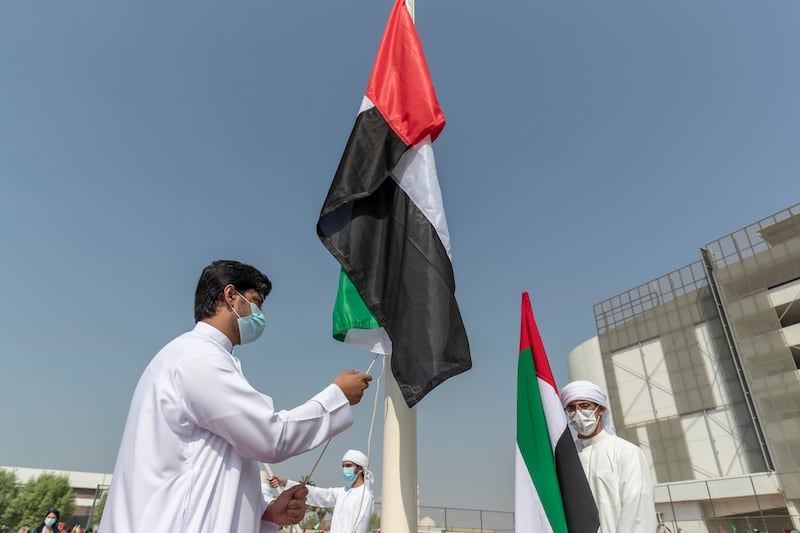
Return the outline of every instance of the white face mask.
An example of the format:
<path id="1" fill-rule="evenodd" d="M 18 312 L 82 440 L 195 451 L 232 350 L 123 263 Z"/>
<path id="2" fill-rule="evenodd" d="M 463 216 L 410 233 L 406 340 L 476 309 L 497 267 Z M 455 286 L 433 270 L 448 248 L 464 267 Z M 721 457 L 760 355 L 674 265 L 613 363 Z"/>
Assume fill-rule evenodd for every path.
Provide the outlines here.
<path id="1" fill-rule="evenodd" d="M 569 415 L 570 423 L 580 436 L 588 436 L 594 433 L 598 424 L 598 419 L 596 416 L 596 410 L 577 410 Z"/>

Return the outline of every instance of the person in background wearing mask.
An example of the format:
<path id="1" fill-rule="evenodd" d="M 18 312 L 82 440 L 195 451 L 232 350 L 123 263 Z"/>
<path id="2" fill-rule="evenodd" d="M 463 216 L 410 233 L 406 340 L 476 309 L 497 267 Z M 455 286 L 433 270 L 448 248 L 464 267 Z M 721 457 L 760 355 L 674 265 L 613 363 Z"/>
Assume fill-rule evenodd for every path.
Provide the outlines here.
<path id="1" fill-rule="evenodd" d="M 60 514 L 58 509 L 53 508 L 48 510 L 40 526 L 32 530 L 33 533 L 55 533 L 57 530 L 56 525 L 58 522 Z"/>
<path id="2" fill-rule="evenodd" d="M 345 487 L 323 488 L 307 485 L 308 493 L 307 502 L 312 505 L 320 507 L 334 507 L 329 533 L 367 533 L 370 529 L 370 523 L 373 509 L 374 497 L 372 490 L 372 474 L 367 468 L 366 456 L 362 452 L 355 450 L 347 450 L 342 459 L 342 472 L 345 483 Z M 299 483 L 273 474 L 268 479 L 269 484 L 274 488 L 281 486 L 293 487 Z"/>
<path id="3" fill-rule="evenodd" d="M 639 447 L 617 436 L 609 417 L 608 404 L 605 393 L 595 383 L 580 380 L 571 382 L 561 389 L 560 398 L 569 418 L 570 423 L 577 433 L 576 447 L 598 509 L 601 523 L 599 533 L 652 533 L 656 531 L 657 519 L 654 502 L 654 490 L 645 456 Z"/>
<path id="4" fill-rule="evenodd" d="M 329 386 L 300 406 L 289 410 L 275 410 L 272 398 L 254 389 L 242 373 L 239 360 L 233 354 L 233 346 L 254 341 L 263 333 L 266 321 L 261 308 L 272 287 L 269 279 L 255 268 L 235 261 L 219 260 L 203 269 L 195 291 L 195 327 L 164 346 L 147 365 L 134 391 L 103 516 L 103 530 L 109 533 L 153 531 L 175 533 L 239 533 L 276 532 L 280 525 L 296 524 L 304 517 L 307 489 L 302 485 L 288 490 L 272 501 L 267 501 L 261 491 L 259 463 L 277 463 L 312 449 L 352 425 L 351 405 L 359 403 L 371 377 L 353 370 L 340 373 Z M 163 295 L 163 287 L 152 288 L 155 306 Z"/>

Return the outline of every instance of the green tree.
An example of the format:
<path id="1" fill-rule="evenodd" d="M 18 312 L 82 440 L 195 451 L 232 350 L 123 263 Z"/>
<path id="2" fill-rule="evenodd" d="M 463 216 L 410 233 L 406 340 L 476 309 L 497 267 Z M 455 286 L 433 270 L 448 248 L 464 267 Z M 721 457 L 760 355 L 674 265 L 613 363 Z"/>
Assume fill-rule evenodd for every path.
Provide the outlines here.
<path id="1" fill-rule="evenodd" d="M 45 512 L 51 508 L 59 509 L 62 521 L 71 517 L 74 507 L 74 494 L 67 477 L 49 473 L 43 473 L 38 477 L 27 482 L 9 504 L 0 518 L 0 522 L 11 527 L 15 531 L 24 524 L 39 524 L 43 518 Z"/>
<path id="2" fill-rule="evenodd" d="M 18 491 L 18 481 L 16 475 L 16 473 L 10 470 L 0 469 L 0 518 L 4 515 L 7 508 L 17 495 Z"/>

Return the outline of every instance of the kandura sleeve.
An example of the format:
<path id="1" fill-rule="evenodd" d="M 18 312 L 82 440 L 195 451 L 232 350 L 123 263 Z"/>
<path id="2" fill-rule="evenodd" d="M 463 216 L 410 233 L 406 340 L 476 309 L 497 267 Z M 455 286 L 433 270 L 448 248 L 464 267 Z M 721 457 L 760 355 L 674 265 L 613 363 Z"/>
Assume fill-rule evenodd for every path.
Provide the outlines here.
<path id="1" fill-rule="evenodd" d="M 280 531 L 280 527 L 272 522 L 263 521 L 263 519 L 260 523 L 260 528 L 259 533 L 275 533 Z"/>
<path id="2" fill-rule="evenodd" d="M 241 456 L 267 463 L 276 463 L 310 450 L 352 425 L 352 411 L 346 398 L 337 385 L 332 384 L 303 404 L 293 409 L 275 411 L 272 399 L 254 389 L 229 358 L 217 353 L 197 355 L 182 362 L 176 367 L 175 381 L 182 394 L 187 411 L 196 424 L 225 439 Z"/>

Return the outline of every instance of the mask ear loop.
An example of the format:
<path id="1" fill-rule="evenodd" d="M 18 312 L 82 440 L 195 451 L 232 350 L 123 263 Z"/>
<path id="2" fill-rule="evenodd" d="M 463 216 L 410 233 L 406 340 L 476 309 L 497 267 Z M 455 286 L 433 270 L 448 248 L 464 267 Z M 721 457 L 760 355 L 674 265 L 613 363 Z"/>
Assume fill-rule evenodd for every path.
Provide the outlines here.
<path id="1" fill-rule="evenodd" d="M 240 296 L 251 308 L 251 310 L 254 306 L 256 308 L 259 306 L 256 306 L 245 297 L 242 293 L 237 290 L 236 289 L 236 294 Z M 237 318 L 242 318 L 238 313 L 233 306 L 229 306 L 234 313 L 236 314 Z"/>
<path id="2" fill-rule="evenodd" d="M 229 305 L 230 309 L 233 311 L 237 318 L 237 319 L 241 319 L 242 318 L 239 314 L 235 309 L 234 305 Z M 236 294 L 243 298 L 243 299 L 249 303 L 251 303 L 237 290 L 236 289 Z"/>

